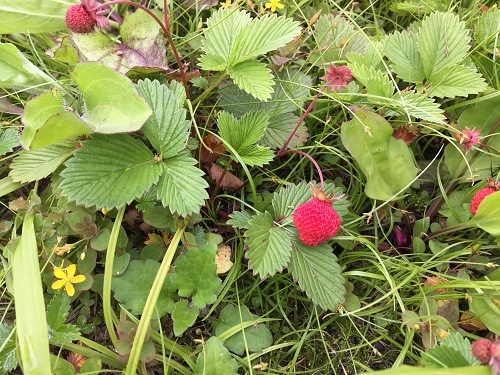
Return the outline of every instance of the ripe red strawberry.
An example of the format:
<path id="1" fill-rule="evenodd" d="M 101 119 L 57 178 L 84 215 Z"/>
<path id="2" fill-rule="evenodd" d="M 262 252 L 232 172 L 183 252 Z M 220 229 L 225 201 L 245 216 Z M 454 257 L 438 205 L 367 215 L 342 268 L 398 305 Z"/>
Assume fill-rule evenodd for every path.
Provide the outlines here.
<path id="1" fill-rule="evenodd" d="M 88 33 L 92 31 L 96 25 L 101 29 L 110 29 L 110 24 L 106 16 L 110 9 L 106 7 L 103 8 L 104 5 L 95 0 L 80 0 L 80 4 L 74 5 L 68 8 L 65 19 L 68 28 L 75 33 Z"/>
<path id="2" fill-rule="evenodd" d="M 472 343 L 471 347 L 472 353 L 481 363 L 485 364 L 489 362 L 491 357 L 490 350 L 492 343 L 493 342 L 485 338 L 481 338 Z"/>
<path id="3" fill-rule="evenodd" d="M 65 17 L 67 28 L 76 33 L 88 33 L 92 31 L 97 23 L 96 19 L 92 17 L 90 13 L 86 10 L 82 4 L 78 4 L 70 6 L 66 13 L 66 19 Z"/>
<path id="4" fill-rule="evenodd" d="M 485 197 L 495 192 L 500 190 L 500 183 L 495 185 L 493 180 L 489 179 L 487 179 L 488 183 L 488 187 L 482 189 L 476 192 L 472 199 L 470 206 L 470 210 L 472 214 L 476 214 L 479 205 Z"/>
<path id="5" fill-rule="evenodd" d="M 339 216 L 332 206 L 332 201 L 340 198 L 335 198 L 327 197 L 322 190 L 312 187 L 312 196 L 310 200 L 298 206 L 295 210 L 293 216 L 293 220 L 299 234 L 299 237 L 306 246 L 316 246 L 332 237 L 336 235 L 341 225 L 341 220 Z"/>

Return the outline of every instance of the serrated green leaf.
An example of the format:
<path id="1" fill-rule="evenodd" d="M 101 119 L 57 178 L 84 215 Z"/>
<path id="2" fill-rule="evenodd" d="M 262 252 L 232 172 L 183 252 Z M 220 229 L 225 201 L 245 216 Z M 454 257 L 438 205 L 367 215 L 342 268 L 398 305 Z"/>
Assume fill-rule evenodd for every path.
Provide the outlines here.
<path id="1" fill-rule="evenodd" d="M 180 336 L 190 327 L 194 324 L 199 314 L 199 308 L 193 305 L 189 305 L 188 301 L 186 299 L 182 299 L 175 303 L 173 313 L 172 311 L 173 328 L 175 336 Z"/>
<path id="2" fill-rule="evenodd" d="M 452 13 L 435 12 L 426 17 L 422 22 L 418 35 L 418 45 L 424 69 L 425 75 L 428 78 L 440 70 L 447 67 L 454 67 L 463 62 L 469 48 L 470 38 L 464 22 L 460 21 L 459 16 Z"/>
<path id="3" fill-rule="evenodd" d="M 0 322 L 0 374 L 4 373 L 8 374 L 18 366 L 18 363 L 16 355 L 17 345 L 16 347 L 15 333 L 12 333 L 14 326 L 11 326 L 4 322 Z"/>
<path id="4" fill-rule="evenodd" d="M 235 10 L 228 7 L 222 7 L 215 11 L 207 21 L 207 28 L 204 34 L 205 38 L 202 47 L 203 51 L 209 55 L 220 56 L 222 61 L 226 63 L 229 61 L 230 53 L 235 40 L 241 29 L 251 22 L 250 15 L 246 12 L 242 10 Z"/>
<path id="5" fill-rule="evenodd" d="M 2 16 L 2 22 L 0 28 L 0 34 L 27 33 L 31 33 L 52 32 L 66 29 L 65 18 L 66 11 L 70 5 L 78 3 L 76 1 L 70 0 L 31 0 L 29 1 L 11 2 L 5 1 L 0 4 L 0 13 Z"/>
<path id="6" fill-rule="evenodd" d="M 408 82 L 422 83 L 425 78 L 424 68 L 422 62 L 419 50 L 417 44 L 417 37 L 415 34 L 408 31 L 398 32 L 397 31 L 388 37 L 384 52 L 391 62 L 391 68 L 400 78 Z"/>
<path id="7" fill-rule="evenodd" d="M 70 324 L 64 324 L 57 328 L 57 330 L 52 329 L 52 327 L 48 326 L 49 339 L 50 343 L 55 345 L 59 345 L 61 346 L 65 344 L 73 342 L 75 339 L 75 335 L 78 335 L 80 333 L 80 329 L 76 325 Z"/>
<path id="8" fill-rule="evenodd" d="M 471 344 L 468 339 L 464 337 L 458 332 L 450 332 L 445 338 L 441 339 L 441 344 L 444 346 L 451 347 L 457 350 L 465 359 L 468 363 L 468 365 L 478 365 L 480 364 L 479 360 L 474 357 L 471 350 Z"/>
<path id="9" fill-rule="evenodd" d="M 158 181 L 161 170 L 161 165 L 154 161 L 154 155 L 143 143 L 126 134 L 103 135 L 94 134 L 91 140 L 83 141 L 82 148 L 75 151 L 74 157 L 66 162 L 66 169 L 61 172 L 62 181 L 60 185 L 63 194 L 70 200 L 82 205 L 111 208 L 116 207 L 121 207 L 138 197 Z"/>
<path id="10" fill-rule="evenodd" d="M 229 60 L 229 66 L 233 66 L 240 62 L 254 58 L 279 48 L 291 41 L 297 36 L 300 31 L 299 23 L 291 19 L 281 16 L 279 17 L 275 14 L 267 14 L 262 17 L 253 19 L 250 24 L 246 24 L 238 33 L 234 40 L 230 53 Z"/>
<path id="11" fill-rule="evenodd" d="M 274 83 L 272 75 L 269 68 L 267 68 L 265 64 L 255 60 L 246 60 L 228 68 L 228 74 L 239 87 L 256 98 L 265 101 L 271 98 L 273 91 L 273 87 Z"/>
<path id="12" fill-rule="evenodd" d="M 6 129 L 0 129 L 0 157 L 8 153 L 13 151 L 14 148 L 18 146 L 19 142 L 19 132 L 12 128 Z"/>
<path id="13" fill-rule="evenodd" d="M 56 294 L 51 300 L 47 306 L 47 313 L 46 311 L 47 318 L 47 322 L 52 329 L 56 330 L 63 325 L 68 315 L 70 307 L 70 301 L 69 297 L 65 294 Z"/>
<path id="14" fill-rule="evenodd" d="M 432 96 L 441 97 L 448 97 L 452 98 L 457 96 L 461 96 L 465 97 L 469 95 L 481 93 L 487 86 L 485 80 L 480 73 L 471 68 L 460 65 L 452 67 L 446 67 L 438 71 L 435 71 L 428 79 L 425 85 L 429 86 L 427 93 Z"/>
<path id="15" fill-rule="evenodd" d="M 200 57 L 199 62 L 200 67 L 204 70 L 221 71 L 225 71 L 227 67 L 227 63 L 223 58 L 223 57 L 216 55 L 204 55 Z"/>
<path id="16" fill-rule="evenodd" d="M 463 356 L 459 351 L 454 348 L 447 346 L 442 346 L 438 345 L 431 348 L 422 353 L 422 357 L 421 361 L 424 366 L 428 368 L 451 368 L 467 366 L 470 364 Z"/>
<path id="17" fill-rule="evenodd" d="M 202 351 L 198 356 L 194 370 L 193 375 L 238 375 L 238 365 L 236 361 L 218 338 L 214 336 L 209 338 L 203 347 Z"/>
<path id="18" fill-rule="evenodd" d="M 161 154 L 164 159 L 175 156 L 184 149 L 186 141 L 189 136 L 190 122 L 186 120 L 186 110 L 181 108 L 173 91 L 156 81 L 151 81 L 148 79 L 139 82 L 137 85 L 138 92 L 145 98 L 149 105 L 153 110 L 153 114 L 146 122 L 142 130 L 157 152 Z"/>
<path id="19" fill-rule="evenodd" d="M 255 143 L 262 137 L 268 123 L 268 115 L 263 110 L 246 113 L 240 120 L 235 119 L 234 117 L 226 112 L 221 113 L 218 119 L 218 124 L 220 136 L 234 148 L 238 152 Z"/>
<path id="20" fill-rule="evenodd" d="M 366 193 L 370 198 L 384 200 L 389 199 L 403 190 L 408 186 L 418 173 L 412 153 L 403 141 L 392 137 L 393 129 L 383 117 L 373 112 L 357 108 L 354 112 L 354 119 L 342 124 L 341 131 L 342 143 L 359 164 L 367 178 L 366 187 Z"/>
<path id="21" fill-rule="evenodd" d="M 349 63 L 348 66 L 351 70 L 354 77 L 362 84 L 367 88 L 367 93 L 372 96 L 391 97 L 394 91 L 394 86 L 389 76 L 381 71 L 377 70 L 370 66 L 360 64 L 356 63 Z"/>
<path id="22" fill-rule="evenodd" d="M 240 157 L 244 163 L 250 166 L 262 166 L 270 162 L 274 157 L 274 152 L 271 150 L 269 148 L 257 145 L 253 145 L 246 148 L 242 150 L 239 154 Z"/>
<path id="23" fill-rule="evenodd" d="M 270 276 L 274 276 L 277 272 L 281 272 L 287 265 L 289 261 L 292 248 L 290 239 L 285 230 L 285 229 L 275 224 L 272 215 L 267 211 L 264 213 L 260 213 L 252 217 L 248 223 L 248 229 L 245 234 L 247 238 L 248 249 L 246 253 L 249 262 L 249 266 L 253 271 L 254 275 L 258 274 L 262 279 Z"/>
<path id="24" fill-rule="evenodd" d="M 397 92 L 393 97 L 395 100 L 386 105 L 401 115 L 409 115 L 413 117 L 435 123 L 442 123 L 445 119 L 444 111 L 441 109 L 439 104 L 435 102 L 433 98 L 430 98 L 426 95 L 411 91 L 407 91 L 401 94 Z"/>
<path id="25" fill-rule="evenodd" d="M 299 118 L 289 113 L 284 113 L 271 118 L 262 138 L 259 140 L 259 144 L 267 146 L 271 148 L 280 148 L 292 133 L 299 121 Z M 304 144 L 307 140 L 309 136 L 308 129 L 305 124 L 301 124 L 301 125 L 290 140 L 287 148 L 293 149 L 300 145 Z"/>
<path id="26" fill-rule="evenodd" d="M 245 211 L 237 211 L 230 214 L 230 218 L 227 222 L 227 224 L 232 226 L 233 228 L 244 229 L 244 228 L 248 228 L 248 222 L 252 216 Z"/>
<path id="27" fill-rule="evenodd" d="M 75 146 L 75 141 L 63 141 L 63 142 L 32 151 L 23 151 L 14 160 L 11 165 L 11 169 L 10 175 L 15 182 L 27 182 L 39 180 L 48 176 L 53 172 L 73 153 Z"/>
<path id="28" fill-rule="evenodd" d="M 319 245 L 315 247 L 311 247 L 304 245 L 298 237 L 295 229 L 292 229 L 293 234 L 292 239 L 292 254 L 289 265 L 289 270 L 292 275 L 297 281 L 301 289 L 305 291 L 308 296 L 313 302 L 324 309 L 333 311 L 340 305 L 344 303 L 346 292 L 344 285 L 345 280 L 341 274 L 341 269 L 337 262 L 337 257 L 333 254 L 331 246 L 325 243 Z"/>
<path id="29" fill-rule="evenodd" d="M 192 158 L 185 153 L 181 153 L 176 156 L 170 158 L 164 161 L 163 168 L 163 172 L 158 183 L 157 192 L 158 199 L 161 199 L 163 205 L 168 207 L 172 213 L 177 213 L 184 217 L 188 216 L 199 211 L 200 207 L 204 205 L 204 201 L 208 198 L 208 194 L 205 189 L 208 185 L 206 181 L 202 178 L 203 172 L 198 168 L 194 166 L 196 160 Z"/>
<path id="30" fill-rule="evenodd" d="M 172 272 L 172 281 L 179 290 L 178 293 L 181 297 L 191 297 L 193 302 L 199 307 L 203 308 L 208 304 L 215 302 L 217 295 L 217 291 L 222 282 L 217 275 L 217 266 L 215 262 L 215 256 L 217 249 L 216 245 L 211 244 L 202 247 L 189 249 L 177 262 Z"/>
<path id="31" fill-rule="evenodd" d="M 491 7 L 487 12 L 483 12 L 476 18 L 475 27 L 475 32 L 474 37 L 478 44 L 484 48 L 492 52 L 498 47 L 498 41 L 500 30 L 500 9 Z"/>
<path id="32" fill-rule="evenodd" d="M 214 322 L 215 330 L 215 334 L 218 336 L 230 329 L 241 329 L 224 341 L 224 345 L 231 351 L 236 354 L 242 356 L 245 352 L 247 348 L 249 352 L 258 352 L 270 346 L 273 341 L 272 334 L 265 324 L 259 324 L 257 329 L 252 325 L 244 329 L 245 337 L 241 331 L 242 323 L 256 320 L 258 316 L 250 313 L 249 309 L 244 305 L 237 306 L 229 304 L 220 312 L 219 319 Z"/>
<path id="33" fill-rule="evenodd" d="M 116 300 L 125 306 L 128 310 L 134 314 L 141 314 L 143 310 L 155 277 L 160 267 L 160 263 L 149 259 L 144 261 L 140 260 L 131 260 L 125 272 L 121 275 L 113 277 L 112 282 L 112 289 Z M 162 287 L 156 306 L 160 318 L 173 311 L 174 303 L 178 298 L 176 292 L 176 288 L 172 283 L 170 275 L 167 275 L 165 282 Z"/>
<path id="34" fill-rule="evenodd" d="M 82 118 L 93 132 L 104 133 L 110 133 L 131 132 L 140 129 L 147 119 L 151 116 L 152 112 L 145 100 L 139 95 L 132 82 L 124 75 L 97 62 L 79 63 L 70 74 L 79 87 L 85 99 L 86 111 Z"/>
<path id="35" fill-rule="evenodd" d="M 294 211 L 297 206 L 307 201 L 311 195 L 311 190 L 310 186 L 304 182 L 302 182 L 296 185 L 289 185 L 279 190 L 279 192 L 274 194 L 273 199 L 271 203 L 274 209 L 275 218 L 280 221 L 284 218 L 289 218 L 290 221 Z"/>
<path id="36" fill-rule="evenodd" d="M 15 45 L 8 43 L 0 43 L 0 86 L 3 88 L 10 88 L 19 89 L 19 87 L 27 87 L 30 91 L 39 92 L 44 90 L 47 84 L 54 82 L 54 79 L 43 72 L 36 66 L 32 63 L 17 49 Z"/>

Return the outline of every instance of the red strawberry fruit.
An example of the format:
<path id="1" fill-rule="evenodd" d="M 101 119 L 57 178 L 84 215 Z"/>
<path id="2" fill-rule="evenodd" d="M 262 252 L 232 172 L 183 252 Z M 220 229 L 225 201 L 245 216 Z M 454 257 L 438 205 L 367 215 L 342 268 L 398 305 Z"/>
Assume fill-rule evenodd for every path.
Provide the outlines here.
<path id="1" fill-rule="evenodd" d="M 101 29 L 110 29 L 110 24 L 108 20 L 105 16 L 110 10 L 103 8 L 101 4 L 95 0 L 80 0 L 80 4 L 73 5 L 68 8 L 65 19 L 67 27 L 73 32 L 78 33 L 90 33 L 96 25 Z"/>
<path id="2" fill-rule="evenodd" d="M 488 187 L 482 189 L 476 192 L 473 197 L 470 206 L 470 210 L 472 214 L 476 214 L 479 205 L 483 200 L 485 197 L 495 192 L 500 190 L 500 184 L 495 185 L 493 181 L 493 180 L 488 179 Z"/>
<path id="3" fill-rule="evenodd" d="M 293 217 L 294 224 L 298 231 L 299 237 L 306 246 L 316 246 L 336 235 L 341 225 L 341 220 L 339 216 L 332 206 L 332 201 L 340 199 L 342 197 L 334 197 L 326 196 L 322 190 L 312 186 L 311 199 L 297 207 L 294 212 Z"/>
<path id="4" fill-rule="evenodd" d="M 492 343 L 493 342 L 485 338 L 481 338 L 472 343 L 471 347 L 472 353 L 481 363 L 485 364 L 489 362 L 491 357 L 490 350 Z"/>

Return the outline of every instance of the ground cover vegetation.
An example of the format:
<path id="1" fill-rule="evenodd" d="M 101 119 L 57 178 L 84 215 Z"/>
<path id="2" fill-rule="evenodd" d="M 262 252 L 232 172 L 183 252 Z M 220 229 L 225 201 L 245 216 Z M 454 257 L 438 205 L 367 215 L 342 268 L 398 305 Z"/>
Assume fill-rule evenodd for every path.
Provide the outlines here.
<path id="1" fill-rule="evenodd" d="M 2 118 L 0 133 L 0 374 L 300 374 L 355 374 L 376 371 L 382 374 L 500 374 L 500 184 L 500 11 L 494 1 L 294 1 L 188 1 L 0 0 L 0 110 Z"/>

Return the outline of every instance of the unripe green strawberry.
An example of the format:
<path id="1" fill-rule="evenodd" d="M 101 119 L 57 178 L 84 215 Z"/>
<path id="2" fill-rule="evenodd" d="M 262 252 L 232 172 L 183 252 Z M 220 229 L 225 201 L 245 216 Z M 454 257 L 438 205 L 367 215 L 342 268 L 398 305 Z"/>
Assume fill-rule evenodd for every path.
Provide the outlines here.
<path id="1" fill-rule="evenodd" d="M 299 237 L 306 246 L 316 246 L 329 239 L 337 234 L 341 224 L 341 220 L 339 216 L 332 206 L 332 200 L 336 199 L 325 196 L 324 192 L 318 189 L 313 187 L 313 192 L 310 200 L 298 206 L 295 210 L 293 216 L 293 220 L 299 234 Z"/>

